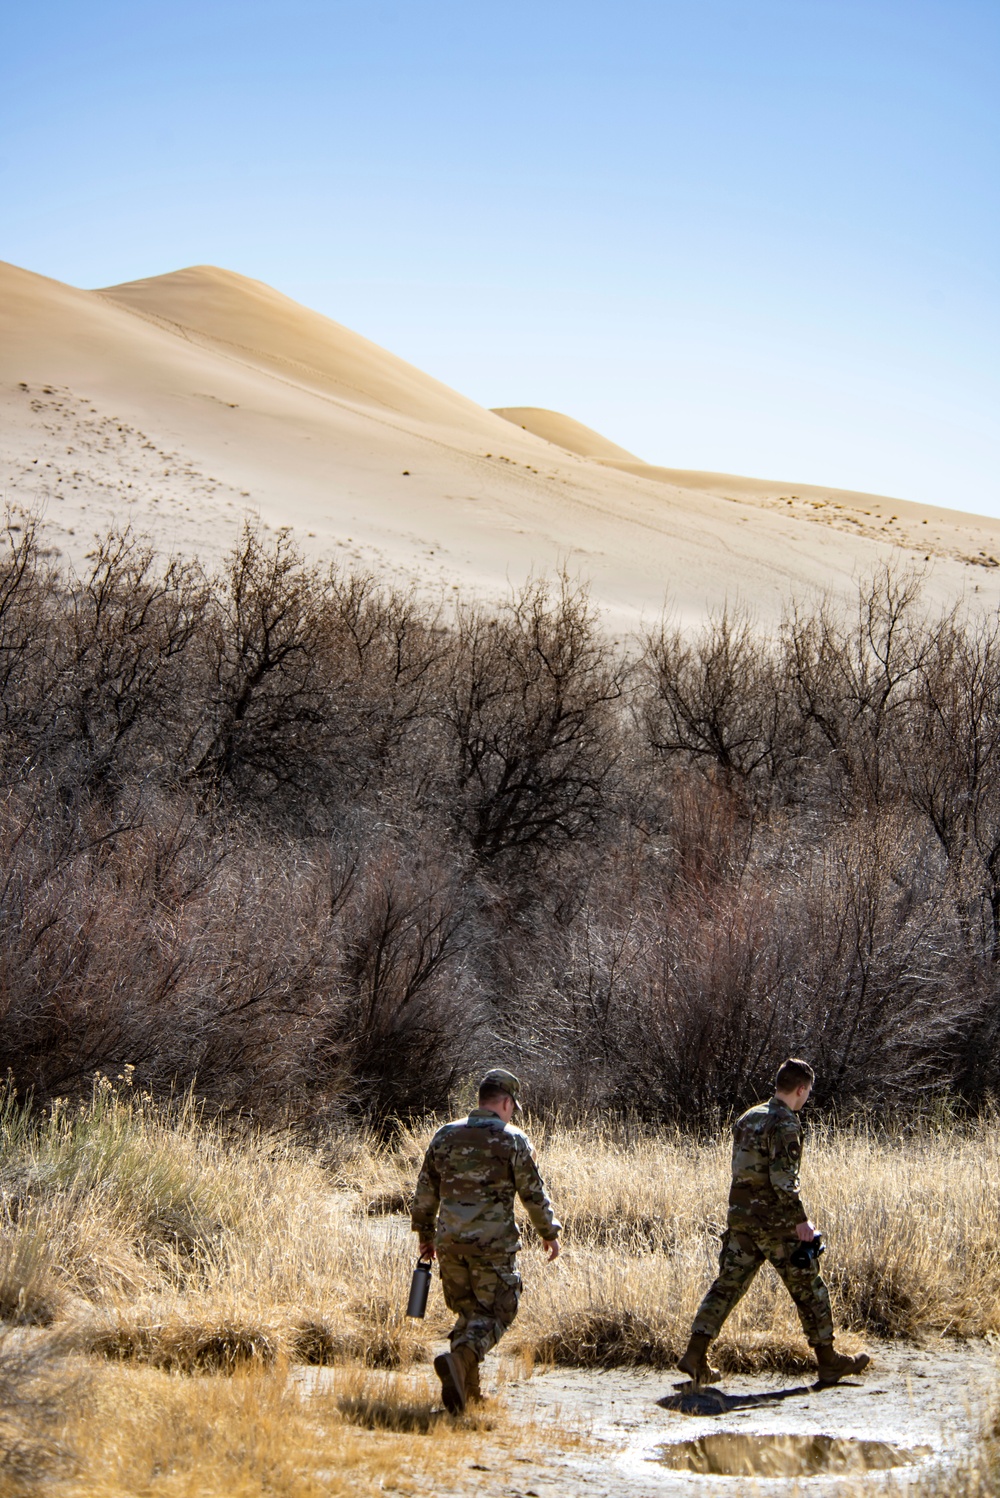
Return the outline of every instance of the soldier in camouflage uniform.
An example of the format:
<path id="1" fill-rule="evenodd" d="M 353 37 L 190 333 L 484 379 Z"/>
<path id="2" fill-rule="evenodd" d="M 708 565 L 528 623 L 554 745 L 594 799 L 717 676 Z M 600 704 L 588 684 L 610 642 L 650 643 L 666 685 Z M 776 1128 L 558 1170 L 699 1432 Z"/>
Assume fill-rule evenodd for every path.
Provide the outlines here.
<path id="1" fill-rule="evenodd" d="M 517 1312 L 521 1286 L 515 1258 L 521 1245 L 513 1210 L 515 1193 L 521 1200 L 552 1261 L 558 1256 L 560 1223 L 556 1220 L 526 1135 L 510 1123 L 519 1107 L 519 1080 L 506 1070 L 494 1069 L 480 1083 L 478 1105 L 466 1118 L 442 1126 L 432 1138 L 420 1170 L 411 1211 L 411 1226 L 417 1234 L 421 1257 L 438 1259 L 445 1303 L 458 1316 L 450 1335 L 451 1350 L 434 1359 L 446 1410 L 460 1414 L 469 1398 L 479 1398 L 478 1364 L 509 1327 Z"/>
<path id="2" fill-rule="evenodd" d="M 804 1331 L 817 1356 L 820 1383 L 833 1383 L 846 1374 L 860 1372 L 870 1360 L 864 1353 L 852 1358 L 836 1353 L 829 1293 L 813 1259 L 808 1268 L 799 1268 L 790 1261 L 799 1244 L 810 1242 L 816 1235 L 799 1198 L 801 1127 L 798 1116 L 812 1089 L 815 1075 L 808 1063 L 789 1058 L 778 1070 L 774 1094 L 768 1103 L 755 1105 L 740 1117 L 735 1126 L 727 1229 L 722 1242 L 719 1274 L 698 1308 L 688 1348 L 677 1364 L 696 1384 L 715 1381 L 720 1375 L 708 1362 L 708 1347 L 766 1259 L 773 1265 L 793 1299 Z"/>

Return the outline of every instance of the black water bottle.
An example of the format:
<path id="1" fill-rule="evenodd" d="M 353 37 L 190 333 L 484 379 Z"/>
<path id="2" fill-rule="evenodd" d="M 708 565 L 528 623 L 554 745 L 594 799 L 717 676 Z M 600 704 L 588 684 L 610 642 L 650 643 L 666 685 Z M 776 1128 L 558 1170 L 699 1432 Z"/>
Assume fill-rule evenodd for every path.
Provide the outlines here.
<path id="1" fill-rule="evenodd" d="M 431 1262 L 419 1257 L 412 1276 L 406 1312 L 406 1317 L 423 1318 L 425 1314 L 431 1280 Z"/>

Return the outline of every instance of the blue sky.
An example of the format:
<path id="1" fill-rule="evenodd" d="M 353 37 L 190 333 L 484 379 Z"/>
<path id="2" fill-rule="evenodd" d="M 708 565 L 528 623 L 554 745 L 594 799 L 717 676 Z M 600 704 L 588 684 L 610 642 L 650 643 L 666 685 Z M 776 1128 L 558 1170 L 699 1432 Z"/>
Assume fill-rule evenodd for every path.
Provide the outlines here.
<path id="1" fill-rule="evenodd" d="M 1000 7 L 995 0 L 642 0 L 478 4 L 445 0 L 122 3 L 8 5 L 0 29 L 0 257 L 80 286 L 97 286 L 207 261 L 260 278 L 382 344 L 485 405 L 542 405 L 567 412 L 652 462 L 843 485 L 1000 515 L 998 164 L 1000 133 Z"/>

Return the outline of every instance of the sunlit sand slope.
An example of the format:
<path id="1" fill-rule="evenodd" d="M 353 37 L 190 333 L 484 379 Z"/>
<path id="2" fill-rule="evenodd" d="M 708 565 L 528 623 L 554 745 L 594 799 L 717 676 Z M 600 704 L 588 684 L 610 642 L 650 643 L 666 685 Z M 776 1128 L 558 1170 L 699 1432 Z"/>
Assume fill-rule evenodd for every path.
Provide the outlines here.
<path id="1" fill-rule="evenodd" d="M 634 455 L 612 443 L 592 429 L 573 419 L 560 413 L 532 407 L 495 408 L 495 413 L 514 425 L 543 438 L 547 441 L 581 457 L 644 466 Z"/>
<path id="2" fill-rule="evenodd" d="M 330 319 L 304 307 L 261 282 L 211 266 L 199 266 L 160 276 L 108 288 L 101 294 L 123 306 L 163 320 L 166 326 L 203 337 L 208 344 L 272 375 L 349 402 L 430 423 L 489 434 L 497 430 L 490 413 L 390 353 Z"/>
<path id="3" fill-rule="evenodd" d="M 530 574 L 564 566 L 591 582 L 595 599 L 618 629 L 658 613 L 666 597 L 680 618 L 699 618 L 737 597 L 772 622 L 792 596 L 828 589 L 848 597 L 858 575 L 898 549 L 929 568 L 931 597 L 950 599 L 977 588 L 994 602 L 1000 599 L 1000 524 L 866 497 L 652 468 L 568 418 L 518 407 L 492 413 L 329 319 L 309 311 L 258 282 L 211 267 L 197 267 L 102 291 L 84 291 L 0 263 L 0 479 L 7 502 L 44 507 L 55 545 L 79 560 L 97 529 L 129 519 L 163 544 L 214 559 L 230 546 L 247 508 L 272 527 L 291 525 L 308 554 L 363 562 L 436 591 L 500 592 Z"/>
<path id="4" fill-rule="evenodd" d="M 538 407 L 494 408 L 506 420 L 572 452 L 618 470 L 693 495 L 698 494 L 778 511 L 785 518 L 798 518 L 825 525 L 871 541 L 889 542 L 931 573 L 942 556 L 961 561 L 964 565 L 987 573 L 1000 566 L 1000 523 L 972 514 L 888 497 L 787 480 L 768 480 L 729 474 L 680 469 L 648 464 L 582 424 L 559 413 Z M 968 586 L 971 593 L 992 592 L 979 574 Z"/>

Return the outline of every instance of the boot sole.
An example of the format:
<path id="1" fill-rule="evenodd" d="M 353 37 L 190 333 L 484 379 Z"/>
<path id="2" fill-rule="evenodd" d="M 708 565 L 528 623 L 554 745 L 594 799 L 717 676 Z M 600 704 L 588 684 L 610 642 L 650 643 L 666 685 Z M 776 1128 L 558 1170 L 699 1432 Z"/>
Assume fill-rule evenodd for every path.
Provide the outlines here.
<path id="1" fill-rule="evenodd" d="M 434 1370 L 441 1382 L 442 1390 L 442 1400 L 446 1411 L 451 1414 L 463 1414 L 466 1404 L 466 1399 L 456 1377 L 452 1356 L 448 1354 L 439 1354 L 433 1361 Z"/>

